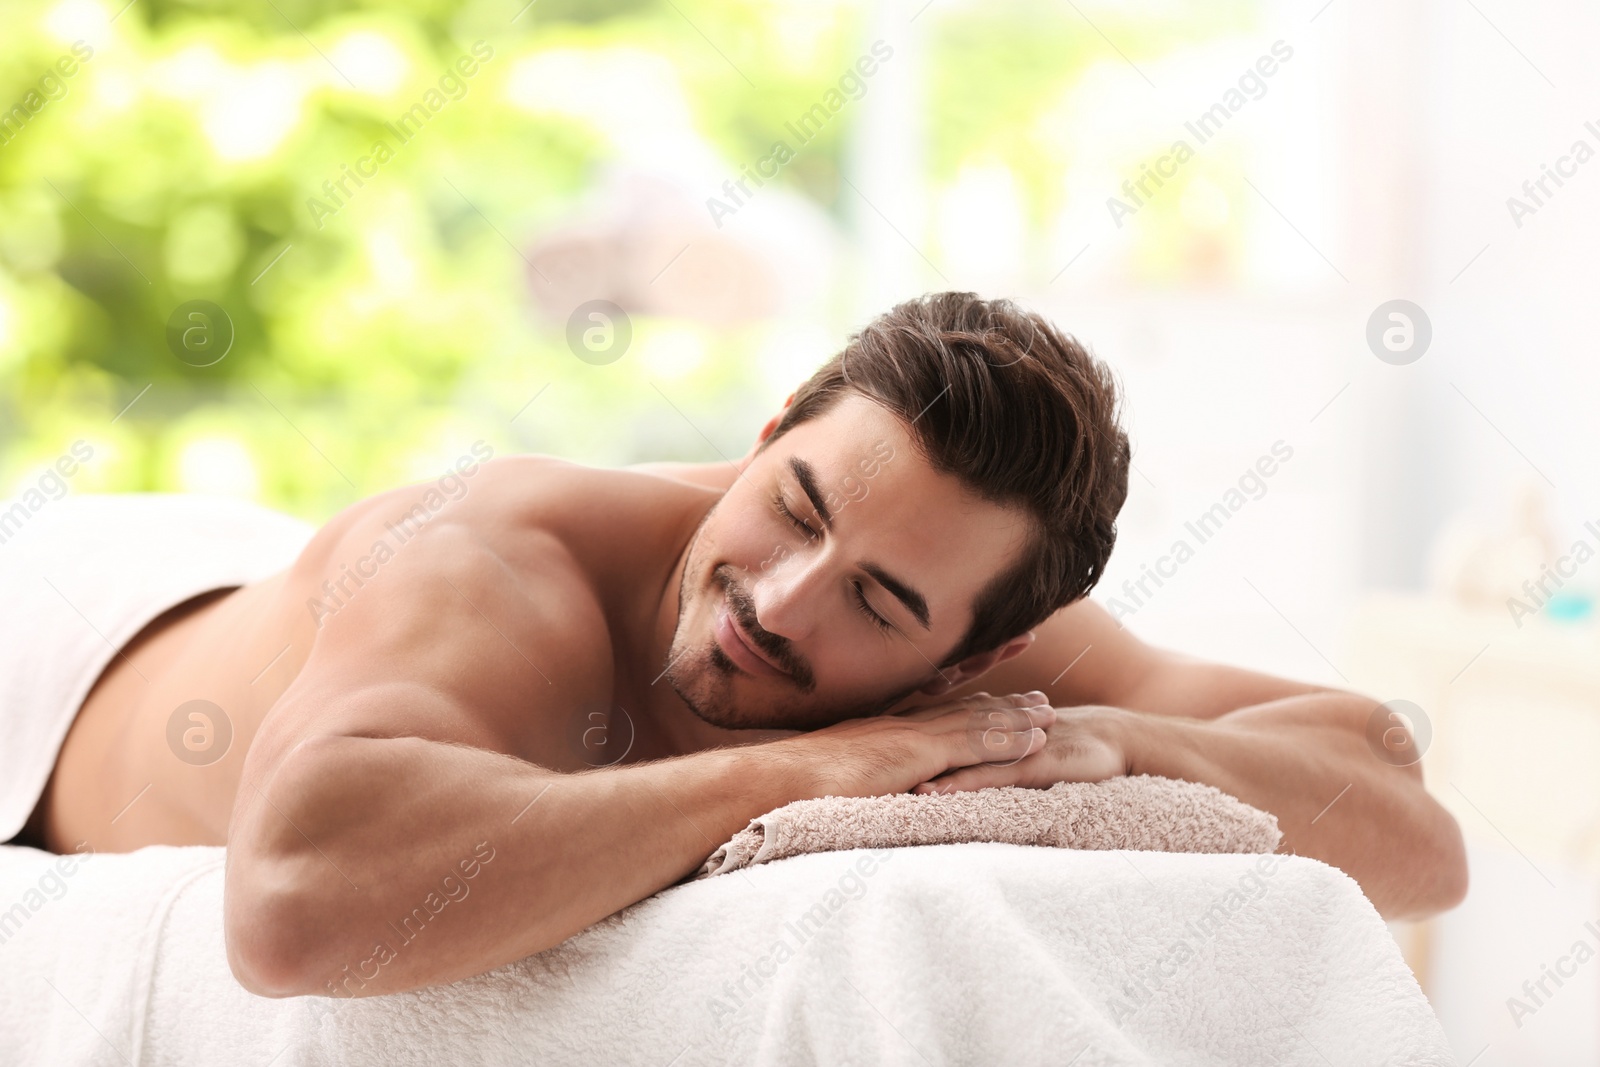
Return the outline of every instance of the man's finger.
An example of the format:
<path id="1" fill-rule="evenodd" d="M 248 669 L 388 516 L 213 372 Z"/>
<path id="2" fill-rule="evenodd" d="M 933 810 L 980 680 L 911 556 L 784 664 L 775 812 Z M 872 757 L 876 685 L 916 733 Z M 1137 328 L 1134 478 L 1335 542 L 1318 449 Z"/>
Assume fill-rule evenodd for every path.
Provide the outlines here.
<path id="1" fill-rule="evenodd" d="M 915 787 L 914 793 L 923 795 L 970 791 L 995 786 L 1014 785 L 1016 777 L 1011 767 L 991 764 L 980 764 L 955 771 Z"/>
<path id="2" fill-rule="evenodd" d="M 1027 720 L 1018 724 L 990 725 L 974 722 L 959 730 L 951 730 L 944 733 L 951 748 L 946 763 L 951 770 L 987 763 L 1010 767 L 1044 747 L 1048 739 L 1045 717 L 1054 713 L 1047 709 L 1027 709 L 1020 713 L 1027 716 Z"/>
<path id="3" fill-rule="evenodd" d="M 910 708 L 891 713 L 889 717 L 895 717 L 917 721 L 924 721 L 947 714 L 953 710 L 953 705 L 946 703 L 941 703 Z"/>
<path id="4" fill-rule="evenodd" d="M 1010 707 L 974 712 L 967 717 L 967 728 L 986 748 L 992 735 L 997 733 L 1024 732 L 1033 727 L 1047 730 L 1055 724 L 1057 717 L 1056 711 L 1047 705 L 1024 707 Z"/>
<path id="5" fill-rule="evenodd" d="M 910 708 L 888 713 L 889 717 L 895 717 L 917 721 L 925 721 L 959 713 L 969 714 L 976 712 L 1020 710 L 1032 707 L 1050 708 L 1048 699 L 1042 693 L 1032 694 L 1020 694 L 997 698 L 984 694 L 974 694 L 969 697 Z"/>

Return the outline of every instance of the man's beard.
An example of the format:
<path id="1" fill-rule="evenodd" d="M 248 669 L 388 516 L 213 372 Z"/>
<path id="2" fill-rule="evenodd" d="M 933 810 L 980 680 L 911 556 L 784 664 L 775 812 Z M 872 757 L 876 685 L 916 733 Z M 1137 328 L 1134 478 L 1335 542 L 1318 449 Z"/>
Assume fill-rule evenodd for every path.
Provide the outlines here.
<path id="1" fill-rule="evenodd" d="M 760 629 L 748 592 L 739 586 L 730 569 L 718 568 L 713 577 L 728 603 L 730 614 L 770 657 L 791 673 L 782 678 L 769 680 L 782 690 L 770 697 L 761 697 L 759 709 L 738 706 L 732 693 L 734 679 L 742 673 L 708 630 L 703 646 L 693 646 L 685 628 L 691 577 L 701 573 L 696 552 L 701 532 L 716 507 L 705 515 L 691 540 L 680 580 L 678 618 L 662 675 L 688 707 L 702 721 L 722 729 L 814 730 L 848 719 L 878 715 L 923 686 L 919 681 L 899 691 L 871 700 L 852 699 L 826 704 L 807 704 L 803 698 L 817 689 L 809 667 L 786 643 Z"/>

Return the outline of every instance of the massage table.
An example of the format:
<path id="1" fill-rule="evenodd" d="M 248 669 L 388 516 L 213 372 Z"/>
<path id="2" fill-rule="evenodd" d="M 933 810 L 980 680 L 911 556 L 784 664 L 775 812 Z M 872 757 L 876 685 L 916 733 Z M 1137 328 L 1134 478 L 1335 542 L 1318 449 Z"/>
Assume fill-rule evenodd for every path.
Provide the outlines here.
<path id="1" fill-rule="evenodd" d="M 240 988 L 228 969 L 222 940 L 223 848 L 157 847 L 72 861 L 31 849 L 0 845 L 0 1064 L 100 1067 L 501 1064 L 774 1065 L 1260 1065 L 1441 1067 L 1455 1063 L 1440 1026 L 1380 917 L 1350 877 L 1316 860 L 1290 856 L 1073 850 L 991 842 L 809 853 L 670 887 L 540 954 L 471 979 L 409 993 L 357 998 L 260 998 Z"/>

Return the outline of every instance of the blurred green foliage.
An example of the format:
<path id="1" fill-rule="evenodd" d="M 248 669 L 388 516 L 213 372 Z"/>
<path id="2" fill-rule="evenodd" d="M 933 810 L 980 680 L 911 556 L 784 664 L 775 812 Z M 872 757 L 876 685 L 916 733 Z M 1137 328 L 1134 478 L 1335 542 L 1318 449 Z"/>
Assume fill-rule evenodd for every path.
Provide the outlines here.
<path id="1" fill-rule="evenodd" d="M 761 381 L 749 355 L 763 340 L 762 324 L 716 329 L 695 324 L 635 322 L 636 335 L 692 331 L 703 354 L 671 385 L 681 416 L 628 361 L 599 369 L 571 358 L 559 324 L 532 313 L 523 248 L 571 210 L 615 150 L 603 132 L 570 113 L 528 106 L 511 89 L 518 63 L 549 51 L 626 47 L 667 58 L 684 90 L 699 135 L 730 164 L 764 156 L 783 123 L 809 106 L 863 52 L 870 20 L 857 4 L 697 0 L 429 0 L 269 0 L 261 5 L 198 0 L 14 0 L 0 38 L 0 107 L 22 106 L 0 137 L 0 491 L 84 437 L 97 455 L 73 481 L 77 491 L 178 490 L 225 484 L 316 520 L 362 496 L 437 471 L 481 437 L 501 452 L 538 448 L 597 463 L 736 455 L 764 416 Z M 1038 147 L 1034 130 L 1047 108 L 1107 43 L 1069 4 L 966 5 L 926 15 L 931 178 L 944 181 L 967 157 L 1004 157 L 1015 168 L 1036 221 L 1056 208 L 1058 155 Z M 308 206 L 480 41 L 493 52 L 454 99 L 331 215 L 318 220 Z M 174 307 L 201 298 L 225 308 L 237 333 L 228 356 L 210 367 L 191 367 L 168 351 L 165 326 Z M 781 179 L 836 215 L 849 119 L 830 124 Z M 1142 56 L 1183 32 L 1237 22 L 1242 12 L 1226 6 L 1152 30 L 1152 23 L 1097 10 L 1097 24 Z M 69 78 L 52 73 L 78 40 L 94 51 Z"/>

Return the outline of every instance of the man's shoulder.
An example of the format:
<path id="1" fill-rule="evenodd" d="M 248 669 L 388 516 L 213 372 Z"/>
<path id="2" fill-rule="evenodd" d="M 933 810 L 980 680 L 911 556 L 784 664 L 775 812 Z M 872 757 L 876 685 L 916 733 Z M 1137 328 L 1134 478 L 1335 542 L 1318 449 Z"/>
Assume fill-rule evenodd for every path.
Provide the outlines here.
<path id="1" fill-rule="evenodd" d="M 498 494 L 524 493 L 533 496 L 623 496 L 629 498 L 683 499 L 719 496 L 722 488 L 702 479 L 685 478 L 677 471 L 702 469 L 695 465 L 660 463 L 621 467 L 594 466 L 547 454 L 526 453 L 496 457 L 480 466 L 486 480 Z"/>
<path id="2" fill-rule="evenodd" d="M 719 495 L 715 491 L 637 472 L 588 467 L 550 456 L 516 455 L 495 458 L 471 468 L 369 497 L 329 521 L 303 553 L 290 578 L 296 586 L 319 591 L 325 582 L 361 591 L 347 599 L 354 610 L 364 601 L 382 617 L 363 620 L 362 639 L 390 631 L 405 632 L 410 640 L 420 640 L 464 598 L 472 604 L 500 603 L 506 617 L 493 620 L 551 647 L 605 648 L 607 589 L 632 580 L 646 587 L 664 582 L 696 521 Z M 327 611 L 345 614 L 342 604 Z"/>
<path id="3" fill-rule="evenodd" d="M 647 469 L 597 467 L 543 454 L 519 454 L 497 457 L 482 464 L 475 478 L 464 481 L 457 494 L 463 501 L 475 495 L 479 506 L 526 516 L 559 516 L 586 508 L 601 507 L 620 513 L 630 511 L 648 513 L 657 509 L 714 500 L 721 491 Z M 421 483 L 409 489 L 427 495 L 430 483 Z"/>
<path id="4" fill-rule="evenodd" d="M 530 758 L 553 725 L 548 715 L 610 691 L 613 648 L 605 606 L 590 572 L 549 520 L 582 468 L 544 457 L 516 456 L 483 464 L 471 474 L 422 482 L 368 498 L 327 524 L 290 574 L 286 591 L 311 614 L 315 633 L 307 677 L 329 708 L 344 707 L 342 728 L 353 731 L 387 729 L 448 737 Z M 407 722 L 405 708 L 417 705 L 417 722 Z"/>
<path id="5" fill-rule="evenodd" d="M 675 556 L 694 527 L 720 496 L 721 491 L 646 472 L 589 466 L 545 455 L 517 455 L 498 458 L 484 465 L 476 485 L 463 494 L 455 516 L 469 527 L 501 540 L 509 550 L 528 537 L 547 537 L 590 565 L 613 569 L 616 555 L 626 553 L 633 560 Z"/>
<path id="6" fill-rule="evenodd" d="M 678 515 L 703 513 L 721 492 L 649 472 L 588 466 L 553 456 L 538 454 L 515 454 L 449 468 L 442 475 L 369 496 L 331 519 L 318 534 L 324 542 L 343 538 L 348 534 L 384 533 L 391 541 L 406 542 L 425 527 L 461 526 L 493 541 L 505 536 L 520 539 L 543 533 L 565 543 L 591 544 L 608 530 L 627 529 L 635 536 L 670 527 Z"/>

